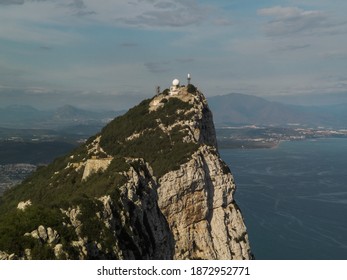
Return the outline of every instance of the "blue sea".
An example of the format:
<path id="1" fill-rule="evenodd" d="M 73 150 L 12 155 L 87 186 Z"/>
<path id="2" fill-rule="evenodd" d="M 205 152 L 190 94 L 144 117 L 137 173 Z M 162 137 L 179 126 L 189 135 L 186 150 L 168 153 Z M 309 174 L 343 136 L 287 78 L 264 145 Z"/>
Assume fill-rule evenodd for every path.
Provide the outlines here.
<path id="1" fill-rule="evenodd" d="M 283 142 L 277 148 L 245 150 L 229 149 L 220 150 L 221 156 L 229 166 L 234 176 L 237 187 L 235 198 L 242 211 L 248 231 L 252 250 L 257 259 L 292 259 L 296 260 L 309 259 L 347 259 L 347 139 L 321 139 L 312 141 Z"/>

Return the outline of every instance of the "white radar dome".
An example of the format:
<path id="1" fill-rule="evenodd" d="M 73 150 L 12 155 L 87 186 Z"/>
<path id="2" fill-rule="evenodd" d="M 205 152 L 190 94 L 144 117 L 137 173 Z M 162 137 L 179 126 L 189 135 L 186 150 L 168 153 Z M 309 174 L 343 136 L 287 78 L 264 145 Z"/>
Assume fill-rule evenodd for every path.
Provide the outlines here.
<path id="1" fill-rule="evenodd" d="M 178 79 L 174 79 L 172 82 L 173 87 L 174 86 L 178 86 L 180 82 L 179 81 Z"/>

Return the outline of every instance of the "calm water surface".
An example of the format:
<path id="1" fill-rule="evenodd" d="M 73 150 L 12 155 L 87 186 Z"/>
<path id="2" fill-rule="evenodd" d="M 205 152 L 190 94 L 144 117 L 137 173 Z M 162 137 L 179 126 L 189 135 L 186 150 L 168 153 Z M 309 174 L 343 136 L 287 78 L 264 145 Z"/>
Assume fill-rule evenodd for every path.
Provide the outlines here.
<path id="1" fill-rule="evenodd" d="M 229 166 L 234 176 L 237 186 L 236 199 L 243 213 L 246 225 L 248 229 L 252 249 L 257 259 L 347 259 L 347 139 L 325 139 L 314 141 L 286 142 L 274 149 L 240 150 L 229 149 L 220 151 L 222 157 Z"/>

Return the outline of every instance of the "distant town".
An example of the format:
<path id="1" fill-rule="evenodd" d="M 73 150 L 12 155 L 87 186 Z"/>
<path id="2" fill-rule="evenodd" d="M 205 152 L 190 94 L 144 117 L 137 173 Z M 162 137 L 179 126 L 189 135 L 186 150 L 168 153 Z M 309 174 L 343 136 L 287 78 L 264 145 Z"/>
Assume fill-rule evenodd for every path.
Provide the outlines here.
<path id="1" fill-rule="evenodd" d="M 47 164 L 55 158 L 68 152 L 85 141 L 88 137 L 88 130 L 78 135 L 68 134 L 61 135 L 55 131 L 39 130 L 24 130 L 18 129 L 0 133 L 0 195 L 7 189 L 19 183 L 34 171 L 38 166 Z M 286 127 L 264 126 L 254 125 L 232 126 L 216 126 L 216 130 L 219 149 L 242 149 L 275 148 L 282 141 L 301 141 L 309 139 L 328 138 L 347 138 L 347 129 L 335 129 L 320 127 L 314 128 L 304 127 L 294 124 L 290 124 Z"/>
<path id="2" fill-rule="evenodd" d="M 12 164 L 0 165 L 0 196 L 7 189 L 19 183 L 23 180 L 34 171 L 36 170 L 37 166 L 30 164 L 26 164 L 20 163 L 22 164 Z"/>
<path id="3" fill-rule="evenodd" d="M 221 149 L 234 148 L 238 149 L 241 148 L 247 149 L 254 148 L 272 148 L 277 146 L 282 141 L 300 141 L 308 139 L 327 138 L 347 138 L 347 129 L 333 129 L 321 127 L 315 128 L 296 127 L 299 125 L 291 124 L 287 127 L 269 127 L 253 125 L 239 126 L 231 126 L 217 127 L 216 129 L 218 142 Z"/>

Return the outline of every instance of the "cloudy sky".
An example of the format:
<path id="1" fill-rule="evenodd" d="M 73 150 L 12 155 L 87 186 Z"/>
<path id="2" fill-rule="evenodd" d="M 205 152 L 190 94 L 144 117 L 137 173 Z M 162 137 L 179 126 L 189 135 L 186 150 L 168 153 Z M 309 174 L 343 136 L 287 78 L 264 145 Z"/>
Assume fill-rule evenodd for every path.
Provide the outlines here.
<path id="1" fill-rule="evenodd" d="M 192 82 L 208 96 L 237 92 L 262 96 L 279 95 L 347 92 L 347 1 L 343 0 L 264 0 L 108 0 L 0 0 L 0 102 L 4 105 L 15 103 L 36 102 L 48 106 L 71 103 L 85 107 L 97 106 L 118 109 L 154 94 L 155 85 L 160 85 L 162 89 L 168 87 L 173 78 L 185 79 L 187 73 L 192 73 Z"/>

